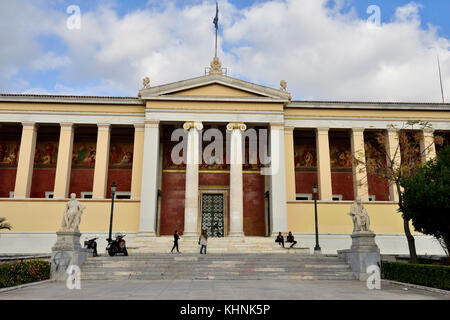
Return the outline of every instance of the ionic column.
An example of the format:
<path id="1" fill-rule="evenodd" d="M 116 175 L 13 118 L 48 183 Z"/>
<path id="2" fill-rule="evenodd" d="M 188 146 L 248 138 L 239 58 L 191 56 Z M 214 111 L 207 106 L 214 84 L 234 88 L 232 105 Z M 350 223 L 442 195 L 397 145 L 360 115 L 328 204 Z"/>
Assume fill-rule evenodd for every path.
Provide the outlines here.
<path id="1" fill-rule="evenodd" d="M 294 127 L 288 127 L 290 128 L 285 127 L 284 135 L 285 145 L 285 155 L 286 177 L 286 196 L 287 200 L 296 200 L 296 180 L 295 176 L 294 147 Z"/>
<path id="2" fill-rule="evenodd" d="M 280 232 L 288 232 L 287 218 L 286 187 L 286 171 L 284 155 L 285 155 L 284 124 L 280 123 L 270 123 L 270 168 L 269 172 L 270 176 L 270 195 L 271 217 L 271 236 L 275 236 Z"/>
<path id="3" fill-rule="evenodd" d="M 22 123 L 23 127 L 21 139 L 20 150 L 18 162 L 16 178 L 14 194 L 14 198 L 30 198 L 30 193 L 33 173 L 34 163 L 35 150 L 36 146 L 37 130 L 36 124 L 32 122 Z"/>
<path id="4" fill-rule="evenodd" d="M 72 123 L 61 123 L 60 136 L 59 142 L 57 163 L 55 180 L 54 191 L 54 198 L 65 199 L 63 198 L 68 198 L 69 187 L 70 183 L 71 168 L 72 162 L 73 145 L 74 133 L 74 127 Z"/>
<path id="5" fill-rule="evenodd" d="M 330 157 L 329 138 L 328 133 L 330 128 L 317 128 L 316 133 L 317 162 L 318 170 L 318 183 L 320 200 L 332 200 L 332 193 L 331 172 Z"/>
<path id="6" fill-rule="evenodd" d="M 354 198 L 360 197 L 364 201 L 369 201 L 368 187 L 367 172 L 365 164 L 366 164 L 365 150 L 364 137 L 364 128 L 353 128 L 351 134 L 351 146 L 352 154 L 360 163 L 352 165 L 353 177 L 354 194 Z"/>
<path id="7" fill-rule="evenodd" d="M 158 190 L 159 151 L 160 143 L 160 138 L 159 121 L 145 121 L 144 141 L 145 143 L 143 153 L 142 181 L 141 188 L 140 222 L 139 231 L 141 237 L 151 236 L 152 237 L 156 235 L 156 222 L 157 212 Z"/>
<path id="8" fill-rule="evenodd" d="M 132 169 L 131 192 L 131 199 L 139 199 L 141 195 L 142 174 L 143 164 L 144 144 L 145 128 L 145 124 L 144 123 L 140 124 L 134 124 L 135 130 L 134 138 L 133 157 Z"/>
<path id="9" fill-rule="evenodd" d="M 227 126 L 227 130 L 231 132 L 230 159 L 230 230 L 229 237 L 237 237 L 244 236 L 243 215 L 243 175 L 242 171 L 243 157 L 242 132 L 246 130 L 247 126 L 243 123 L 229 123 Z"/>
<path id="10" fill-rule="evenodd" d="M 388 129 L 386 133 L 386 149 L 387 159 L 387 165 L 390 166 L 391 162 L 389 161 L 393 160 L 393 166 L 396 170 L 400 167 L 400 163 L 401 159 L 399 142 L 398 129 Z M 390 196 L 390 201 L 399 201 L 399 197 L 397 189 L 395 184 L 390 182 L 389 188 Z"/>
<path id="11" fill-rule="evenodd" d="M 106 197 L 107 184 L 109 163 L 110 137 L 110 124 L 98 124 L 98 130 L 96 151 L 95 164 L 94 178 L 93 187 L 93 199 L 105 199 Z"/>
<path id="12" fill-rule="evenodd" d="M 200 136 L 199 132 L 203 129 L 203 124 L 199 122 L 186 122 L 183 126 L 183 128 L 187 133 L 186 176 L 185 201 L 185 210 L 184 233 L 185 236 L 198 236 L 198 220 L 199 210 L 198 206 L 199 196 L 199 165 L 201 160 L 200 153 Z"/>
<path id="13" fill-rule="evenodd" d="M 422 156 L 422 160 L 424 163 L 435 158 L 436 158 L 436 151 L 434 139 L 434 130 L 430 129 L 424 129 L 423 132 L 422 138 L 420 142 L 420 147 Z"/>

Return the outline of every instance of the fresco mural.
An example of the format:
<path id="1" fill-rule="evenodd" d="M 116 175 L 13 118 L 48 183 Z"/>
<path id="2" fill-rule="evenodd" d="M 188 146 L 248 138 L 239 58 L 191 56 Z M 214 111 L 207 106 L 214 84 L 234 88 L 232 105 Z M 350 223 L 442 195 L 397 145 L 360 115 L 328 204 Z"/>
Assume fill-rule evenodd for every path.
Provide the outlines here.
<path id="1" fill-rule="evenodd" d="M 56 166 L 57 160 L 59 142 L 51 142 L 39 141 L 36 143 L 36 147 L 34 160 L 34 164 L 38 166 Z"/>
<path id="2" fill-rule="evenodd" d="M 77 167 L 95 167 L 96 147 L 96 142 L 75 142 L 73 148 L 72 162 L 72 166 Z"/>
<path id="3" fill-rule="evenodd" d="M 20 147 L 20 142 L 18 141 L 15 141 L 11 142 L 4 142 L 0 143 L 0 165 L 3 166 L 16 167 L 17 165 Z"/>
<path id="4" fill-rule="evenodd" d="M 331 168 L 352 168 L 352 155 L 351 151 L 348 147 L 338 146 L 330 146 L 330 154 Z"/>
<path id="5" fill-rule="evenodd" d="M 316 151 L 314 147 L 307 145 L 297 145 L 295 146 L 294 155 L 294 159 L 295 167 L 298 168 L 316 168 L 317 166 L 317 160 Z"/>
<path id="6" fill-rule="evenodd" d="M 110 167 L 123 168 L 132 168 L 133 156 L 134 146 L 132 142 L 128 143 L 112 143 L 110 149 L 110 154 L 109 163 Z"/>

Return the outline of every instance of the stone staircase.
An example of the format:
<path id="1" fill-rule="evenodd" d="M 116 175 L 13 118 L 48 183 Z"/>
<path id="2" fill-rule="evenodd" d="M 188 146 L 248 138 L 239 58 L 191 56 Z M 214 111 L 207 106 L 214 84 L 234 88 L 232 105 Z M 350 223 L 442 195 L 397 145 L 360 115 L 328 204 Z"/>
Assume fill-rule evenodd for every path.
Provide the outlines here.
<path id="1" fill-rule="evenodd" d="M 282 248 L 279 244 L 274 242 L 275 238 L 271 237 L 227 237 L 223 238 L 208 238 L 207 252 L 214 254 L 237 253 L 254 253 L 301 254 L 310 254 L 310 248 L 301 248 L 298 243 L 295 249 L 288 249 L 291 244 L 285 243 L 286 249 Z M 135 253 L 169 253 L 173 245 L 173 237 L 164 236 L 158 237 L 141 237 L 132 240 L 128 246 L 128 250 L 130 254 Z M 179 250 L 183 253 L 199 253 L 200 247 L 198 244 L 198 237 L 192 238 L 182 237 L 179 241 Z"/>
<path id="2" fill-rule="evenodd" d="M 226 280 L 255 280 L 272 279 L 287 280 L 291 279 L 302 280 L 344 280 L 355 279 L 354 274 L 346 263 L 335 256 L 300 254 L 283 254 L 277 253 L 263 254 L 259 253 L 235 254 L 231 253 L 223 254 L 210 254 L 205 255 L 195 254 L 156 254 L 140 253 L 138 254 L 131 254 L 127 257 L 121 256 L 111 257 L 103 255 L 95 258 L 89 257 L 82 267 L 81 271 L 82 279 L 87 280 Z"/>

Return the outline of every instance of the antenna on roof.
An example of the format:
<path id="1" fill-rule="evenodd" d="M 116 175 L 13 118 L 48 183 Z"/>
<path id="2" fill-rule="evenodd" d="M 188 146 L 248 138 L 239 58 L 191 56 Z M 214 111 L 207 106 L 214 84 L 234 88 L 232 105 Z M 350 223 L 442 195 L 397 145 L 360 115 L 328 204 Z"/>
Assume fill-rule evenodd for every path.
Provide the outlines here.
<path id="1" fill-rule="evenodd" d="M 439 72 L 440 83 L 441 91 L 442 102 L 444 105 L 445 101 L 443 87 L 442 77 L 440 65 L 439 55 L 437 55 L 438 68 Z"/>

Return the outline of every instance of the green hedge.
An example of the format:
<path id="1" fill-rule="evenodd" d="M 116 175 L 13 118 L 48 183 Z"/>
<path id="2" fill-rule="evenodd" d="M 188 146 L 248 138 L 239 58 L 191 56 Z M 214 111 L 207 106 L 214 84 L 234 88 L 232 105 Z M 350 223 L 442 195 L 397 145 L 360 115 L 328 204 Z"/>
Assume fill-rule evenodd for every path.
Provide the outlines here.
<path id="1" fill-rule="evenodd" d="M 33 282 L 45 280 L 49 279 L 50 275 L 50 263 L 46 261 L 32 260 L 18 263 L 0 265 L 0 288 L 10 287 Z"/>
<path id="2" fill-rule="evenodd" d="M 414 264 L 395 262 L 382 262 L 382 278 L 401 282 L 414 284 L 446 290 L 450 290 L 450 266 L 427 265 L 421 264 Z"/>

